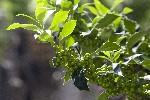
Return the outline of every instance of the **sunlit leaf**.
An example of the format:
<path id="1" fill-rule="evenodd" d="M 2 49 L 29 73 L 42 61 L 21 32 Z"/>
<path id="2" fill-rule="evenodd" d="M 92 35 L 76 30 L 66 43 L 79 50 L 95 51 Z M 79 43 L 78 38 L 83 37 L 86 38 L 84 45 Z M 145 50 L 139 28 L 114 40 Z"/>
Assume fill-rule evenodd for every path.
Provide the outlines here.
<path id="1" fill-rule="evenodd" d="M 111 51 L 120 49 L 120 46 L 115 43 L 109 42 L 104 43 L 99 49 L 95 50 L 100 52 L 101 51 Z"/>
<path id="2" fill-rule="evenodd" d="M 88 6 L 92 5 L 92 3 L 87 3 L 80 6 L 82 7 L 78 8 L 81 10 L 78 11 L 83 12 L 84 9 Z"/>
<path id="3" fill-rule="evenodd" d="M 109 57 L 103 56 L 96 56 L 110 61 L 112 60 L 108 58 Z"/>
<path id="4" fill-rule="evenodd" d="M 125 7 L 122 12 L 123 14 L 127 14 L 133 12 L 133 10 L 131 8 L 127 7 Z"/>
<path id="5" fill-rule="evenodd" d="M 98 12 L 94 7 L 90 6 L 85 7 L 92 13 L 96 15 L 98 15 Z"/>
<path id="6" fill-rule="evenodd" d="M 44 19 L 43 18 L 43 22 L 47 22 L 46 21 L 50 16 L 52 14 L 57 10 L 54 10 L 48 9 Z"/>
<path id="7" fill-rule="evenodd" d="M 69 11 L 60 11 L 56 13 L 52 21 L 51 25 L 49 29 L 53 29 L 54 28 L 60 23 L 66 20 L 68 16 Z"/>
<path id="8" fill-rule="evenodd" d="M 81 0 L 74 0 L 74 5 L 78 4 L 80 1 Z"/>
<path id="9" fill-rule="evenodd" d="M 61 40 L 65 37 L 71 34 L 73 31 L 76 25 L 76 20 L 72 20 L 70 21 L 69 21 L 64 24 L 64 28 L 63 26 L 62 32 L 60 32 L 59 40 L 60 39 Z"/>
<path id="10" fill-rule="evenodd" d="M 115 52 L 113 58 L 114 61 L 117 61 L 118 57 L 119 59 L 120 53 L 121 52 Z"/>
<path id="11" fill-rule="evenodd" d="M 110 52 L 108 51 L 103 51 L 104 54 L 108 57 L 110 57 Z"/>
<path id="12" fill-rule="evenodd" d="M 98 22 L 98 21 L 102 19 L 102 17 L 100 16 L 98 16 L 94 18 L 92 22 L 92 26 L 93 25 Z"/>
<path id="13" fill-rule="evenodd" d="M 107 13 L 111 11 L 98 0 L 94 0 L 95 6 L 99 12 L 100 14 L 105 15 Z"/>
<path id="14" fill-rule="evenodd" d="M 62 0 L 61 4 L 60 5 L 62 9 L 67 10 L 72 10 L 73 6 L 72 2 L 70 1 L 63 0 L 65 1 Z"/>
<path id="15" fill-rule="evenodd" d="M 36 25 L 30 24 L 23 24 L 15 23 L 11 25 L 5 30 L 9 30 L 19 28 L 23 28 L 29 30 L 35 31 L 40 30 Z"/>
<path id="16" fill-rule="evenodd" d="M 121 22 L 122 17 L 119 17 L 112 23 L 118 27 Z"/>
<path id="17" fill-rule="evenodd" d="M 75 42 L 74 38 L 70 36 L 66 41 L 66 48 L 68 48 L 72 46 Z"/>
<path id="18" fill-rule="evenodd" d="M 37 7 L 35 11 L 35 15 L 37 20 L 42 24 L 47 12 L 47 9 L 44 7 Z"/>
<path id="19" fill-rule="evenodd" d="M 45 7 L 44 6 L 46 7 L 47 6 L 54 9 L 55 7 L 48 2 L 48 0 L 35 0 L 36 5 L 37 6 L 35 7 L 40 6 L 43 7 L 41 6 Z M 52 3 L 55 4 L 55 0 L 51 0 Z M 41 5 L 42 3 L 42 6 Z"/>
<path id="20" fill-rule="evenodd" d="M 38 37 L 37 37 L 41 42 L 46 43 L 51 43 L 53 45 L 54 44 L 53 37 L 49 34 L 46 32 L 41 33 L 43 34 L 38 35 Z"/>
<path id="21" fill-rule="evenodd" d="M 124 1 L 122 0 L 115 0 L 113 3 L 113 4 L 111 8 L 112 11 L 114 8 L 117 8 L 115 7 Z"/>

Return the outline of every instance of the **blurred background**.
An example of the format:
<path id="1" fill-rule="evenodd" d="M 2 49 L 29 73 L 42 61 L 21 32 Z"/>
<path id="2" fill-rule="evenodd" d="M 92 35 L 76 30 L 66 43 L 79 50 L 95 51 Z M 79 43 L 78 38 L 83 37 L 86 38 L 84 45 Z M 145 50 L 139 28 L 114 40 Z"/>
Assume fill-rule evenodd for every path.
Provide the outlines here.
<path id="1" fill-rule="evenodd" d="M 90 84 L 89 87 L 91 92 L 80 91 L 74 86 L 72 81 L 70 81 L 64 85 L 62 78 L 64 74 L 63 71 L 65 70 L 62 68 L 52 68 L 49 64 L 49 60 L 54 56 L 53 54 L 54 48 L 50 47 L 49 45 L 45 44 L 38 43 L 38 41 L 34 39 L 34 32 L 28 31 L 21 29 L 17 29 L 13 31 L 6 31 L 6 28 L 11 24 L 15 22 L 22 23 L 30 23 L 30 21 L 21 17 L 16 17 L 17 14 L 26 14 L 34 17 L 34 13 L 35 7 L 34 0 L 0 0 L 0 100 L 95 100 L 95 99 L 103 89 L 94 84 Z M 150 24 L 150 0 L 123 0 L 125 1 L 114 10 L 120 11 L 126 6 L 131 8 L 135 11 L 129 14 L 128 13 L 128 17 L 132 19 L 137 21 L 141 25 L 144 30 L 149 28 Z M 108 7 L 111 7 L 113 0 L 99 0 Z M 82 0 L 81 4 L 87 2 L 92 2 L 92 0 Z"/>

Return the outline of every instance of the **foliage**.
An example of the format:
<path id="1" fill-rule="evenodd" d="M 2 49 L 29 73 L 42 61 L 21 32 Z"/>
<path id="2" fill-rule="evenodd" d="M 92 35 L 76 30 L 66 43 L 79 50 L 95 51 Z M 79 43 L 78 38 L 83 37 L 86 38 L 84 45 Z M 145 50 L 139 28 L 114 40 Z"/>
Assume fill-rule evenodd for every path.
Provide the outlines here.
<path id="1" fill-rule="evenodd" d="M 112 96 L 118 95 L 122 93 L 126 93 L 129 99 L 133 100 L 137 98 L 147 99 L 150 98 L 150 87 L 149 83 L 150 65 L 150 35 L 149 31 L 140 31 L 137 22 L 133 21 L 125 15 L 133 11 L 131 8 L 125 7 L 122 12 L 117 12 L 113 10 L 116 6 L 123 2 L 122 0 L 115 0 L 113 6 L 109 9 L 98 0 L 96 0 L 92 3 L 87 3 L 80 6 L 79 5 L 80 0 L 60 0 L 42 0 L 35 0 L 36 3 L 35 18 L 26 15 L 22 15 L 33 20 L 37 24 L 23 24 L 15 23 L 9 26 L 6 30 L 9 30 L 21 27 L 30 30 L 37 31 L 38 34 L 35 34 L 35 38 L 42 42 L 47 43 L 56 48 L 55 54 L 56 56 L 50 61 L 53 66 L 57 67 L 61 66 L 68 69 L 64 78 L 64 82 L 66 82 L 72 78 L 75 86 L 81 90 L 89 90 L 88 83 L 94 83 L 99 85 L 106 89 L 97 99 L 103 98 L 107 99 Z M 45 28 L 46 19 L 50 16 L 54 17 L 53 18 L 49 27 L 50 28 Z"/>

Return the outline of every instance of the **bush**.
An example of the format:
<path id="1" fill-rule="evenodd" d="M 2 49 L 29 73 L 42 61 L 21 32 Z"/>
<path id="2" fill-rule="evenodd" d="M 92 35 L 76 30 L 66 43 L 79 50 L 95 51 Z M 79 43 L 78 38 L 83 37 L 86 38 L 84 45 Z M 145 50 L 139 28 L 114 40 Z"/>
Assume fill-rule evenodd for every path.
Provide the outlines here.
<path id="1" fill-rule="evenodd" d="M 51 60 L 50 59 L 50 64 L 55 67 L 61 66 L 67 69 L 67 71 L 64 77 L 65 84 L 68 80 L 72 79 L 76 87 L 80 90 L 85 90 L 89 91 L 88 83 L 94 83 L 106 89 L 102 92 L 98 98 L 104 100 L 109 98 L 109 97 L 118 95 L 122 93 L 126 93 L 129 99 L 133 100 L 137 98 L 140 99 L 150 99 L 150 75 L 150 34 L 148 30 L 144 31 L 140 31 L 141 26 L 134 21 L 129 18 L 125 15 L 133 11 L 130 7 L 125 7 L 122 12 L 117 12 L 113 9 L 124 0 L 115 0 L 111 8 L 108 8 L 102 4 L 99 0 L 94 0 L 94 2 L 81 5 L 79 4 L 80 0 L 61 0 L 61 2 L 57 2 L 60 0 L 35 0 L 36 2 L 35 18 L 27 15 L 22 14 L 16 15 L 26 17 L 32 20 L 34 24 L 25 24 L 15 23 L 9 26 L 7 30 L 18 28 L 23 28 L 29 30 L 35 31 L 39 34 L 35 34 L 35 39 L 38 39 L 40 42 L 47 43 L 56 48 L 55 53 L 56 56 Z M 49 20 L 47 20 L 49 16 L 53 17 L 51 21 L 50 25 L 47 29 L 45 25 L 49 24 Z"/>

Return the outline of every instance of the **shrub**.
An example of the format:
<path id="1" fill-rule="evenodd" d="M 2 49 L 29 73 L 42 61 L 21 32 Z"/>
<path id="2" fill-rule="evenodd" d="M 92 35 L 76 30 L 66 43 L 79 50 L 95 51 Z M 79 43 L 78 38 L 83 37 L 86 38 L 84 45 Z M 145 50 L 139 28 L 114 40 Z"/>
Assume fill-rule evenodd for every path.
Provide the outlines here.
<path id="1" fill-rule="evenodd" d="M 67 71 L 64 77 L 65 84 L 68 80 L 72 79 L 76 87 L 80 90 L 85 90 L 89 91 L 88 83 L 94 83 L 106 89 L 100 95 L 97 99 L 103 98 L 102 100 L 108 99 L 109 97 L 118 95 L 122 93 L 126 93 L 128 95 L 128 99 L 134 100 L 135 98 L 148 99 L 150 98 L 150 75 L 150 34 L 148 30 L 144 31 L 140 31 L 141 26 L 134 21 L 129 18 L 125 15 L 133 11 L 130 7 L 125 7 L 122 12 L 117 12 L 113 9 L 124 0 L 115 0 L 111 8 L 108 8 L 102 4 L 99 0 L 95 0 L 91 3 L 87 3 L 82 5 L 79 4 L 80 0 L 62 0 L 59 2 L 61 0 L 35 0 L 36 2 L 35 18 L 27 15 L 22 14 L 16 15 L 26 17 L 32 20 L 34 24 L 25 24 L 15 23 L 9 26 L 7 30 L 18 28 L 23 28 L 29 30 L 36 31 L 35 38 L 39 40 L 40 42 L 47 43 L 56 48 L 55 53 L 56 56 L 51 60 L 50 59 L 50 64 L 55 67 L 61 66 L 67 69 Z M 47 20 L 51 16 L 53 20 Z M 49 27 L 47 29 L 46 26 L 50 23 Z"/>

